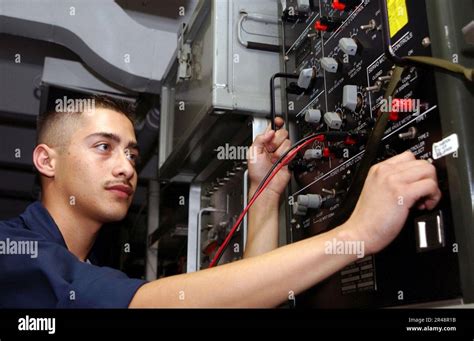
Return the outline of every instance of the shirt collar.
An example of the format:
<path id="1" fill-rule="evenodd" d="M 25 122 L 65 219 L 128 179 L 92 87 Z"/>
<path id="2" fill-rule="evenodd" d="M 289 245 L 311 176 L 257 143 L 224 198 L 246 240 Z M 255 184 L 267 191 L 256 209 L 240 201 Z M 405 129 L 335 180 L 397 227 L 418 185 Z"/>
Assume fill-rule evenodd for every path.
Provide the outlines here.
<path id="1" fill-rule="evenodd" d="M 28 206 L 23 214 L 20 216 L 23 220 L 28 228 L 33 231 L 39 233 L 44 236 L 48 239 L 67 248 L 66 244 L 62 235 L 58 227 L 51 216 L 47 210 L 40 201 L 36 201 Z"/>
<path id="2" fill-rule="evenodd" d="M 40 201 L 36 201 L 28 206 L 25 211 L 20 216 L 31 231 L 34 231 L 44 236 L 48 239 L 66 248 L 67 250 L 67 246 L 63 237 L 57 225 L 47 210 Z M 99 258 L 97 254 L 96 246 L 96 242 L 91 251 L 87 257 L 87 260 L 92 264 L 99 264 Z"/>

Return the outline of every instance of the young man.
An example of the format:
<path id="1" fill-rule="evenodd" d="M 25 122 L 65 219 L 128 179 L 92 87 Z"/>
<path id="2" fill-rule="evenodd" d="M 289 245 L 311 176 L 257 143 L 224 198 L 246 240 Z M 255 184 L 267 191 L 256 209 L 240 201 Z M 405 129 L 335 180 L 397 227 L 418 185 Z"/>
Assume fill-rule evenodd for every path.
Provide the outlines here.
<path id="1" fill-rule="evenodd" d="M 406 152 L 372 167 L 357 205 L 350 219 L 342 225 L 326 233 L 277 249 L 278 201 L 290 178 L 289 170 L 282 170 L 274 179 L 252 208 L 249 219 L 248 242 L 243 260 L 202 271 L 165 278 L 149 282 L 129 278 L 118 270 L 89 264 L 88 257 L 101 226 L 105 223 L 123 219 L 131 203 L 137 182 L 137 174 L 134 167 L 138 151 L 132 122 L 126 109 L 110 99 L 97 96 L 94 110 L 78 113 L 52 113 L 40 119 L 38 127 L 38 143 L 33 154 L 34 164 L 41 176 L 42 200 L 31 205 L 20 217 L 0 223 L 0 240 L 10 243 L 37 242 L 37 258 L 30 254 L 0 256 L 0 306 L 20 308 L 161 307 L 275 307 L 287 299 L 289 292 L 300 293 L 358 258 L 356 254 L 336 255 L 325 254 L 325 242 L 335 239 L 344 242 L 364 242 L 366 255 L 380 250 L 394 239 L 402 227 L 411 206 L 417 203 L 421 209 L 432 209 L 441 198 L 434 167 L 425 161 L 416 160 L 412 153 Z M 287 130 L 280 129 L 275 132 L 270 130 L 256 138 L 252 146 L 256 162 L 248 163 L 252 193 L 273 163 L 290 146 Z M 278 118 L 276 125 L 281 128 L 284 122 Z M 400 195 L 404 204 L 400 206 Z"/>

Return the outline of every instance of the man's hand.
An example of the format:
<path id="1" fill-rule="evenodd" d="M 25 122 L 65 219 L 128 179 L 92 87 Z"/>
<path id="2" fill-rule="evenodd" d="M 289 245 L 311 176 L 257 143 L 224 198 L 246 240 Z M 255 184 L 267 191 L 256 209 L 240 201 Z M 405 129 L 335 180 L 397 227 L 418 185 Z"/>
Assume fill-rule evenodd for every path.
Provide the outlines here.
<path id="1" fill-rule="evenodd" d="M 405 222 L 411 207 L 416 205 L 420 209 L 433 209 L 442 197 L 438 185 L 435 167 L 425 160 L 416 160 L 414 155 L 410 152 L 405 152 L 373 166 L 370 170 L 357 204 L 350 218 L 344 225 L 354 239 L 364 241 L 366 254 L 374 253 L 379 251 L 390 243 L 399 233 Z"/>
<path id="2" fill-rule="evenodd" d="M 278 215 L 279 199 L 290 179 L 291 175 L 287 167 L 283 167 L 275 176 L 249 211 L 248 230 L 247 244 L 245 249 L 244 258 L 248 258 L 260 255 L 268 252 L 274 249 L 278 246 Z M 280 118 L 275 118 L 276 127 L 281 128 L 275 132 L 268 126 L 265 133 L 257 136 L 249 151 L 248 166 L 250 183 L 249 196 L 252 196 L 260 183 L 276 161 L 288 150 L 291 145 L 288 139 L 288 131 L 282 128 L 284 121 Z"/>
<path id="3" fill-rule="evenodd" d="M 272 131 L 269 124 L 264 134 L 258 135 L 249 150 L 248 165 L 250 184 L 250 192 L 253 193 L 272 166 L 291 145 L 288 135 L 288 131 L 283 128 L 276 131 Z M 287 167 L 283 167 L 279 172 L 272 180 L 267 187 L 265 191 L 268 193 L 275 194 L 278 198 L 283 192 L 291 177 L 291 175 Z M 284 124 L 283 118 L 275 118 L 275 124 L 277 128 L 281 128 Z"/>

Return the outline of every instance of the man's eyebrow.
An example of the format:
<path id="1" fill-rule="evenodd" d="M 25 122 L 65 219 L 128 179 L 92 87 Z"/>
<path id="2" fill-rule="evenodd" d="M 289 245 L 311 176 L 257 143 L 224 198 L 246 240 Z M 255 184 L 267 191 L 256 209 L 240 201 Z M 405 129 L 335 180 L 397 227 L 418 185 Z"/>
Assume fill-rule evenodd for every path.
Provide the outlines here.
<path id="1" fill-rule="evenodd" d="M 131 141 L 127 144 L 127 148 L 132 149 L 134 149 L 138 151 L 139 153 L 140 149 L 138 145 L 138 143 Z"/>
<path id="2" fill-rule="evenodd" d="M 117 134 L 105 132 L 97 132 L 99 133 L 94 133 L 88 136 L 87 135 L 87 139 L 95 137 L 99 137 L 115 141 L 116 143 L 120 143 L 121 142 L 121 138 Z M 135 141 L 129 141 L 126 148 L 135 149 L 139 151 L 138 143 Z"/>

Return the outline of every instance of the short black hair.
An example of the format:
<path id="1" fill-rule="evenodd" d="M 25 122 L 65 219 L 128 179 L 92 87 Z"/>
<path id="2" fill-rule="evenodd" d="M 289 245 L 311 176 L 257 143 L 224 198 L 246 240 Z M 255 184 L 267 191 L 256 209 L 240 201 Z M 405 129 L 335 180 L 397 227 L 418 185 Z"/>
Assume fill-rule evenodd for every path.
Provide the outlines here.
<path id="1" fill-rule="evenodd" d="M 53 110 L 49 110 L 39 115 L 37 119 L 37 144 L 43 143 L 48 144 L 57 144 L 59 140 L 63 142 L 66 137 L 69 136 L 68 129 L 63 128 L 65 124 L 73 125 L 77 123 L 80 116 L 84 111 L 73 108 L 69 111 L 69 107 L 65 103 L 63 109 L 58 111 L 56 106 Z M 127 117 L 135 127 L 135 105 L 133 102 L 104 95 L 87 95 L 87 96 L 74 97 L 75 103 L 81 103 L 76 100 L 84 101 L 82 103 L 93 103 L 93 108 L 100 108 L 112 110 L 121 113 Z M 58 101 L 63 101 L 61 97 Z"/>

